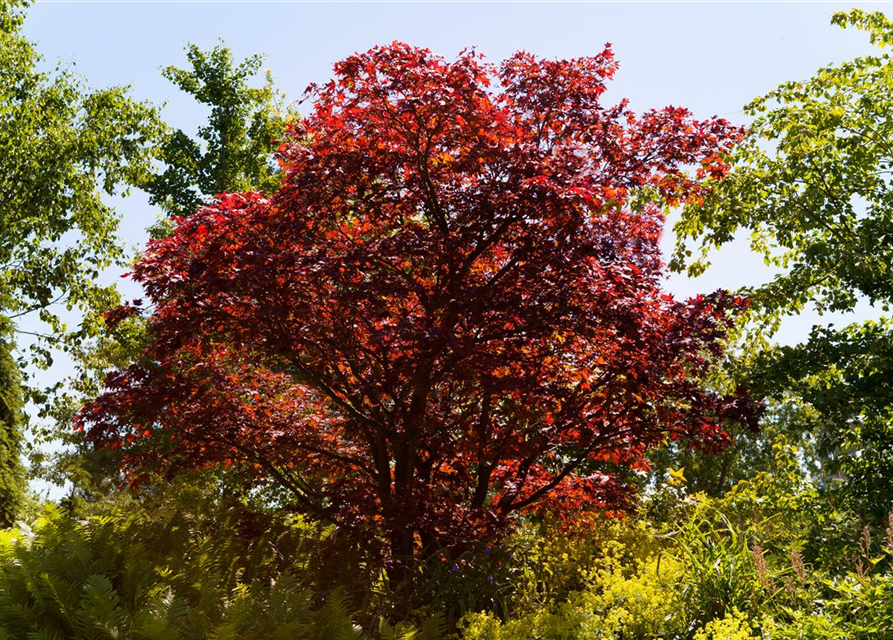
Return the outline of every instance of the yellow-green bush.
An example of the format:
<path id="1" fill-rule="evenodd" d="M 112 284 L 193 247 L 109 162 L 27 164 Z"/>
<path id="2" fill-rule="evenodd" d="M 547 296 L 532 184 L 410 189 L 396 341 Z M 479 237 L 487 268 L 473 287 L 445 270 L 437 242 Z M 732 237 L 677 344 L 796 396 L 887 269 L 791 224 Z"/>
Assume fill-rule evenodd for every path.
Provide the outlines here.
<path id="1" fill-rule="evenodd" d="M 604 532 L 625 535 L 630 540 L 626 544 L 616 539 L 577 548 L 581 541 L 544 542 L 541 551 L 571 548 L 558 554 L 552 568 L 540 569 L 541 574 L 561 578 L 563 574 L 580 578 L 582 589 L 569 593 L 565 599 L 549 598 L 538 608 L 531 607 L 528 612 L 503 622 L 491 613 L 469 614 L 462 622 L 461 637 L 465 640 L 584 640 L 659 637 L 676 628 L 680 622 L 676 616 L 680 609 L 679 595 L 674 587 L 681 579 L 682 565 L 670 555 L 662 551 L 653 537 L 647 536 L 633 523 L 606 523 Z M 531 583 L 528 579 L 523 585 L 529 588 Z M 548 567 L 549 563 L 541 560 L 540 564 Z"/>
<path id="2" fill-rule="evenodd" d="M 746 616 L 737 610 L 733 610 L 724 617 L 713 620 L 709 622 L 701 629 L 696 632 L 693 640 L 758 640 L 758 636 L 754 635 L 754 631 L 749 622 Z"/>
<path id="3" fill-rule="evenodd" d="M 826 515 L 799 511 L 824 509 L 816 490 L 797 467 L 794 450 L 780 442 L 776 467 L 734 487 L 725 497 L 687 496 L 681 487 L 652 497 L 672 509 L 673 517 L 663 521 L 646 508 L 627 518 L 601 518 L 577 528 L 531 518 L 504 538 L 466 549 L 460 557 L 435 557 L 421 567 L 411 600 L 389 588 L 379 565 L 360 560 L 351 549 L 338 546 L 334 529 L 219 493 L 209 497 L 196 485 L 171 489 L 159 498 L 136 501 L 121 497 L 70 509 L 49 508 L 31 527 L 0 531 L 0 640 L 140 640 L 265 639 L 496 640 L 893 640 L 893 519 L 883 529 L 855 528 L 846 543 L 834 529 L 839 550 L 828 555 L 808 551 Z M 853 522 L 854 514 L 845 514 L 834 522 Z M 464 614 L 454 636 L 451 625 Z"/>
<path id="4" fill-rule="evenodd" d="M 118 640 L 159 638 L 164 640 L 310 638 L 359 638 L 345 598 L 338 593 L 322 599 L 296 571 L 313 556 L 307 540 L 320 540 L 319 528 L 297 521 L 271 527 L 253 540 L 239 535 L 239 513 L 219 513 L 214 528 L 208 518 L 180 510 L 154 515 L 151 521 L 137 509 L 77 520 L 52 508 L 32 526 L 5 531 L 0 538 L 0 639 Z"/>

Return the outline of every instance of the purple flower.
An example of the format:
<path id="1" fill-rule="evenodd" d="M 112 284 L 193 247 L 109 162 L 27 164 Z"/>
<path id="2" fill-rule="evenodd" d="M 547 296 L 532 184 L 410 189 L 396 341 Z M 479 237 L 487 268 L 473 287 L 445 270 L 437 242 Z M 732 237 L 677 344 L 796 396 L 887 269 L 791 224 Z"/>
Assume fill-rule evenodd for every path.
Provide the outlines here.
<path id="1" fill-rule="evenodd" d="M 493 583 L 494 579 L 493 576 L 488 576 L 487 579 L 488 583 Z"/>
<path id="2" fill-rule="evenodd" d="M 459 566 L 456 564 L 454 564 L 451 569 L 451 572 L 455 573 L 456 572 L 459 570 Z"/>

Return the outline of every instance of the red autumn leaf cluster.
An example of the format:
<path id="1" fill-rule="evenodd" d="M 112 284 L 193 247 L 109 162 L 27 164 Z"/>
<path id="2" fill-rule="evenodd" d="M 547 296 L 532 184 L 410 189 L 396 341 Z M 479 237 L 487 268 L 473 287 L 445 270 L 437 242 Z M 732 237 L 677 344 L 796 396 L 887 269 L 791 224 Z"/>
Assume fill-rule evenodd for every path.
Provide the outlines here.
<path id="1" fill-rule="evenodd" d="M 232 193 L 178 223 L 172 237 L 152 242 L 133 272 L 151 302 L 148 320 L 151 339 L 141 363 L 109 376 L 106 391 L 79 415 L 92 443 L 125 448 L 131 473 L 159 464 L 172 468 L 236 465 L 289 491 L 297 505 L 353 531 L 377 531 L 389 540 L 395 558 L 489 534 L 521 511 L 545 508 L 564 512 L 615 507 L 627 494 L 616 470 L 643 467 L 646 450 L 674 437 L 708 448 L 723 446 L 727 421 L 753 423 L 758 412 L 746 396 L 724 397 L 705 389 L 702 380 L 718 356 L 731 314 L 742 303 L 721 293 L 680 302 L 663 291 L 660 240 L 666 207 L 695 198 L 726 170 L 721 158 L 742 133 L 722 119 L 695 121 L 685 109 L 670 108 L 634 115 L 625 102 L 605 107 L 600 99 L 617 66 L 609 48 L 597 56 L 552 62 L 522 52 L 495 66 L 470 51 L 449 62 L 426 50 L 395 43 L 338 62 L 332 82 L 312 88 L 313 113 L 294 127 L 278 155 L 287 178 L 273 197 Z"/>

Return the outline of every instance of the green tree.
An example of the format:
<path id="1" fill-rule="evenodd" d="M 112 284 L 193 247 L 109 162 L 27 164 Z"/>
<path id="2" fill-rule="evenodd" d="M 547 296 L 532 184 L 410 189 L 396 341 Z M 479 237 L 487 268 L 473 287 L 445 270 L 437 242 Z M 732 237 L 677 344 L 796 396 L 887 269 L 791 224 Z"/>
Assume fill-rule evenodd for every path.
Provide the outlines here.
<path id="1" fill-rule="evenodd" d="M 116 233 L 118 216 L 103 198 L 116 193 L 121 186 L 141 180 L 150 167 L 149 144 L 159 129 L 153 108 L 133 101 L 123 87 L 89 91 L 80 79 L 64 68 L 48 74 L 37 69 L 41 58 L 21 33 L 27 3 L 23 0 L 0 0 L 0 317 L 10 320 L 12 329 L 22 330 L 15 322 L 34 311 L 49 326 L 51 335 L 78 340 L 96 323 L 85 322 L 77 336 L 69 334 L 53 305 L 94 311 L 104 309 L 115 299 L 113 288 L 96 283 L 100 272 L 123 257 Z M 86 320 L 98 320 L 96 312 Z"/>
<path id="2" fill-rule="evenodd" d="M 10 345 L 5 341 L 0 340 L 0 528 L 5 528 L 13 525 L 22 503 L 26 485 L 24 470 L 21 462 L 22 444 L 22 393 L 19 372 L 10 350 Z"/>
<path id="3" fill-rule="evenodd" d="M 280 183 L 280 173 L 272 155 L 286 131 L 288 121 L 296 117 L 296 113 L 283 105 L 283 95 L 274 88 L 272 77 L 268 70 L 263 87 L 253 89 L 248 83 L 260 70 L 264 56 L 254 55 L 236 65 L 230 50 L 222 44 L 205 53 L 195 45 L 189 44 L 185 50 L 191 69 L 182 69 L 172 66 L 162 69 L 163 76 L 200 103 L 210 107 L 210 115 L 206 124 L 199 128 L 195 139 L 179 129 L 168 132 L 159 150 L 159 155 L 166 168 L 151 178 L 144 187 L 150 194 L 152 203 L 159 205 L 170 215 L 189 215 L 212 197 L 225 192 L 247 191 L 274 192 Z"/>
<path id="4" fill-rule="evenodd" d="M 801 424 L 810 434 L 815 447 L 814 458 L 821 463 L 817 476 L 828 490 L 842 484 L 844 498 L 852 502 L 852 507 L 877 522 L 889 513 L 893 496 L 893 393 L 888 382 L 893 376 L 893 330 L 888 319 L 854 324 L 841 330 L 823 327 L 814 328 L 807 343 L 764 350 L 754 360 L 747 374 L 754 385 L 779 398 L 785 395 L 796 398 L 813 410 Z"/>
<path id="5" fill-rule="evenodd" d="M 795 348 L 767 350 L 753 360 L 754 345 L 762 346 L 784 316 L 798 313 L 811 304 L 819 311 L 850 311 L 864 298 L 886 311 L 893 302 L 893 81 L 893 24 L 882 14 L 855 10 L 833 16 L 832 23 L 866 30 L 878 53 L 822 68 L 809 80 L 786 83 L 746 106 L 746 113 L 755 118 L 746 141 L 732 152 L 733 171 L 700 203 L 687 207 L 676 227 L 679 239 L 672 266 L 696 276 L 707 267 L 709 252 L 731 241 L 741 231 L 749 231 L 752 247 L 781 272 L 771 282 L 747 291 L 752 304 L 751 323 L 744 329 L 750 354 L 742 367 L 769 395 L 781 399 L 794 393 L 817 411 L 825 427 L 815 437 L 832 472 L 841 472 L 853 497 L 878 516 L 889 509 L 893 486 L 893 401 L 887 385 L 893 371 L 892 330 L 887 322 L 851 326 L 845 329 L 817 328 L 807 342 Z M 873 468 L 871 486 L 855 490 L 866 475 L 866 463 Z M 692 241 L 701 252 L 693 256 Z"/>
<path id="6" fill-rule="evenodd" d="M 150 144 L 162 129 L 152 106 L 133 101 L 124 87 L 93 90 L 69 70 L 59 67 L 50 73 L 39 70 L 41 58 L 21 31 L 29 3 L 25 0 L 0 0 L 0 401 L 0 526 L 10 522 L 20 501 L 24 479 L 18 456 L 22 448 L 22 421 L 26 387 L 22 384 L 21 367 L 27 360 L 41 367 L 50 364 L 55 348 L 73 349 L 98 329 L 101 311 L 117 301 L 115 290 L 97 283 L 102 270 L 121 261 L 123 255 L 116 233 L 119 217 L 105 200 L 127 186 L 144 181 L 151 165 Z M 75 327 L 67 327 L 59 310 L 80 311 L 84 319 Z M 31 358 L 18 349 L 27 333 L 31 344 Z"/>
<path id="7" fill-rule="evenodd" d="M 219 193 L 239 191 L 273 192 L 280 183 L 279 169 L 272 156 L 291 121 L 297 117 L 296 111 L 283 105 L 284 95 L 274 88 L 269 71 L 262 88 L 252 88 L 248 83 L 260 70 L 263 56 L 256 54 L 236 65 L 229 49 L 221 44 L 207 53 L 190 44 L 186 49 L 188 71 L 171 66 L 162 70 L 163 75 L 199 103 L 210 107 L 210 113 L 194 140 L 181 130 L 167 129 L 153 153 L 165 165 L 160 172 L 146 176 L 141 185 L 168 216 L 187 215 Z M 97 452 L 82 446 L 80 435 L 71 431 L 71 418 L 84 400 L 99 395 L 106 372 L 132 364 L 140 353 L 145 335 L 145 325 L 137 318 L 131 318 L 112 333 L 77 345 L 73 352 L 79 371 L 55 397 L 49 412 L 56 427 L 56 437 L 72 446 L 48 459 L 35 455 L 42 474 L 60 483 L 71 481 L 75 487 L 92 495 L 99 495 L 114 491 L 119 479 L 120 452 Z M 160 222 L 149 231 L 156 236 L 166 235 L 169 218 Z"/>

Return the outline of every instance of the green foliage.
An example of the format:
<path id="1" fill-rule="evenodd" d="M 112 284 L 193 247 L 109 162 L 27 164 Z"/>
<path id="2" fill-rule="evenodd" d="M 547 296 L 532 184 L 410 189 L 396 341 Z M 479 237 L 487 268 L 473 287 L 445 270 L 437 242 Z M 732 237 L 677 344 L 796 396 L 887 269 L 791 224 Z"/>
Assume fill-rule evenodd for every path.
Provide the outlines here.
<path id="1" fill-rule="evenodd" d="M 591 576 L 591 584 L 565 601 L 503 622 L 492 614 L 485 613 L 469 614 L 462 623 L 462 637 L 471 640 L 519 640 L 528 638 L 559 639 L 617 638 L 628 637 L 640 638 L 659 637 L 672 625 L 666 622 L 678 612 L 678 596 L 669 586 L 680 577 L 679 567 L 670 558 L 664 558 L 660 569 L 656 559 L 630 567 L 606 566 Z"/>
<path id="2" fill-rule="evenodd" d="M 687 497 L 679 487 L 653 495 L 647 500 L 673 504 L 672 509 L 643 506 L 640 516 L 617 521 L 603 521 L 581 537 L 528 532 L 537 542 L 529 547 L 532 551 L 514 563 L 517 568 L 511 584 L 516 596 L 510 613 L 484 612 L 468 614 L 461 624 L 461 638 L 496 640 L 530 638 L 557 639 L 602 639 L 755 640 L 759 638 L 888 638 L 893 627 L 890 592 L 893 552 L 893 518 L 882 532 L 859 531 L 854 518 L 842 516 L 824 501 L 798 461 L 798 451 L 781 437 L 772 446 L 773 461 L 769 469 L 735 485 L 733 490 L 716 499 L 700 494 Z M 666 521 L 654 520 L 654 512 L 666 514 Z"/>
<path id="3" fill-rule="evenodd" d="M 273 86 L 270 74 L 262 88 L 250 88 L 249 81 L 259 71 L 263 58 L 257 54 L 236 65 L 229 49 L 222 45 L 204 53 L 193 44 L 185 49 L 190 68 L 186 70 L 170 66 L 161 71 L 165 77 L 198 102 L 211 108 L 207 122 L 199 128 L 197 140 L 182 131 L 166 129 L 151 153 L 165 168 L 159 173 L 144 173 L 137 182 L 168 215 L 187 215 L 219 193 L 241 191 L 273 192 L 282 180 L 272 156 L 290 121 L 297 117 L 297 113 L 283 104 L 284 98 Z M 38 451 L 32 452 L 32 464 L 37 473 L 60 484 L 71 481 L 78 489 L 100 494 L 110 491 L 119 481 L 120 454 L 116 452 L 98 452 L 83 445 L 82 434 L 72 432 L 70 427 L 74 413 L 85 401 L 98 395 L 109 370 L 125 368 L 137 360 L 145 341 L 145 325 L 137 318 L 130 318 L 118 326 L 112 334 L 71 345 L 70 349 L 78 372 L 45 403 L 42 414 L 54 427 L 41 435 L 59 440 L 70 446 L 51 454 Z M 154 237 L 166 236 L 170 222 L 164 218 L 149 230 Z"/>
<path id="4" fill-rule="evenodd" d="M 763 254 L 767 262 L 787 270 L 772 282 L 751 292 L 758 313 L 772 315 L 800 310 L 809 301 L 821 309 L 850 310 L 860 294 L 883 303 L 893 296 L 890 234 L 893 229 L 889 182 L 885 177 L 893 157 L 887 142 L 893 134 L 893 77 L 890 72 L 893 65 L 887 50 L 875 55 L 820 69 L 814 77 L 803 82 L 788 82 L 746 106 L 746 113 L 755 117 L 746 140 L 732 153 L 733 170 L 728 179 L 715 183 L 713 191 L 702 203 L 687 207 L 676 229 L 680 239 L 673 264 L 680 269 L 691 254 L 684 241 L 699 239 L 703 256 L 688 267 L 695 274 L 706 268 L 706 252 L 729 242 L 740 228 L 750 230 L 753 249 Z M 867 29 L 875 44 L 888 46 L 893 26 L 881 13 L 869 14 L 858 10 L 835 16 L 834 23 Z"/>
<path id="5" fill-rule="evenodd" d="M 764 566 L 765 558 L 763 550 L 755 543 L 753 532 L 750 528 L 730 521 L 721 513 L 696 513 L 694 517 L 684 523 L 679 533 L 681 537 L 680 551 L 686 570 L 681 594 L 693 626 L 699 626 L 738 610 L 753 612 L 759 609 L 764 592 L 774 590 L 772 577 Z M 707 511 L 710 507 L 701 506 L 701 511 Z"/>
<path id="6" fill-rule="evenodd" d="M 102 269 L 122 262 L 123 254 L 116 235 L 119 218 L 103 199 L 147 178 L 151 162 L 151 147 L 162 128 L 153 107 L 130 99 L 126 87 L 93 90 L 69 70 L 59 67 L 52 72 L 40 71 L 41 58 L 21 33 L 28 2 L 21 0 L 0 0 L 0 345 L 0 394 L 3 402 L 0 408 L 0 526 L 9 524 L 20 501 L 25 477 L 19 462 L 24 414 L 20 411 L 25 393 L 42 405 L 47 399 L 45 393 L 23 384 L 10 356 L 17 345 L 12 334 L 30 335 L 31 362 L 39 366 L 51 365 L 54 347 L 76 351 L 87 337 L 98 335 L 102 311 L 119 300 L 114 288 L 97 284 Z M 67 311 L 79 310 L 83 314 L 78 328 L 67 328 L 57 309 L 60 305 Z M 19 324 L 28 319 L 27 331 Z"/>
<path id="7" fill-rule="evenodd" d="M 377 635 L 380 640 L 441 640 L 445 635 L 445 627 L 443 621 L 438 617 L 431 617 L 420 626 L 416 626 L 403 622 L 392 625 L 383 620 Z"/>
<path id="8" fill-rule="evenodd" d="M 706 452 L 691 448 L 680 442 L 671 442 L 649 455 L 650 469 L 648 483 L 656 487 L 667 482 L 674 482 L 671 470 L 675 473 L 682 472 L 687 489 L 692 493 L 702 493 L 715 497 L 723 495 L 736 483 L 771 464 L 771 440 L 776 424 L 763 422 L 766 427 L 757 433 L 741 427 L 729 427 L 734 444 L 718 452 Z"/>
<path id="9" fill-rule="evenodd" d="M 110 368 L 123 368 L 137 360 L 146 335 L 146 325 L 140 318 L 134 317 L 125 320 L 99 339 L 86 341 L 71 350 L 72 356 L 77 365 L 77 371 L 42 405 L 40 416 L 47 419 L 45 429 L 39 433 L 41 438 L 52 438 L 59 447 L 52 452 L 37 449 L 30 452 L 31 474 L 61 486 L 69 482 L 75 491 L 97 497 L 114 495 L 124 480 L 120 471 L 122 453 L 118 450 L 96 451 L 85 443 L 82 432 L 72 429 L 74 415 L 85 399 L 94 397 L 101 391 L 103 378 Z"/>
<path id="10" fill-rule="evenodd" d="M 651 493 L 637 513 L 623 518 L 598 518 L 582 526 L 531 520 L 490 548 L 470 550 L 459 558 L 432 558 L 438 568 L 420 567 L 414 609 L 408 609 L 375 571 L 369 572 L 338 539 L 335 528 L 265 510 L 268 496 L 236 496 L 221 489 L 227 481 L 196 475 L 163 490 L 147 485 L 138 502 L 123 495 L 102 502 L 66 501 L 70 515 L 51 508 L 35 526 L 0 533 L 0 631 L 15 638 L 38 634 L 63 638 L 374 638 L 400 640 L 439 640 L 453 630 L 464 640 L 595 639 L 753 640 L 757 638 L 886 639 L 893 628 L 893 515 L 880 529 L 861 528 L 855 516 L 829 505 L 798 461 L 799 452 L 782 437 L 772 447 L 774 458 L 769 469 L 741 482 L 721 498 L 685 494 L 684 485 Z"/>
<path id="11" fill-rule="evenodd" d="M 659 637 L 678 627 L 681 595 L 672 587 L 682 578 L 682 564 L 669 555 L 663 543 L 640 522 L 609 520 L 595 523 L 586 533 L 564 534 L 558 529 L 520 534 L 527 539 L 527 553 L 517 556 L 513 581 L 516 594 L 510 618 L 504 621 L 492 612 L 470 613 L 462 622 L 462 638 L 478 640 L 609 638 L 642 638 Z"/>
<path id="12" fill-rule="evenodd" d="M 887 381 L 893 372 L 893 338 L 889 321 L 867 322 L 840 330 L 814 328 L 807 344 L 766 351 L 754 360 L 749 376 L 755 386 L 771 397 L 786 395 L 798 398 L 813 410 L 814 420 L 802 426 L 814 435 L 817 447 L 816 454 L 821 457 L 823 475 L 827 478 L 829 495 L 834 494 L 877 522 L 890 510 L 893 491 L 893 399 Z"/>
<path id="13" fill-rule="evenodd" d="M 436 552 L 420 565 L 413 577 L 412 592 L 417 595 L 416 610 L 427 615 L 442 615 L 448 626 L 453 625 L 467 613 L 489 611 L 503 618 L 534 611 L 541 607 L 561 601 L 587 585 L 586 573 L 594 567 L 599 553 L 599 543 L 608 541 L 611 535 L 620 531 L 606 526 L 584 531 L 562 531 L 562 535 L 552 535 L 562 530 L 554 523 L 528 520 L 504 538 L 486 543 L 477 543 L 458 555 L 443 550 Z"/>
<path id="14" fill-rule="evenodd" d="M 773 468 L 735 486 L 732 491 L 718 500 L 701 499 L 676 538 L 686 563 L 683 593 L 692 627 L 701 629 L 695 637 L 751 637 L 751 633 L 770 638 L 885 638 L 892 626 L 889 590 L 893 574 L 889 563 L 893 555 L 893 519 L 885 532 L 883 544 L 874 543 L 868 527 L 859 531 L 856 517 L 829 505 L 797 459 L 797 449 L 781 438 L 774 444 L 775 460 Z"/>
<path id="15" fill-rule="evenodd" d="M 206 53 L 193 44 L 185 49 L 191 69 L 182 69 L 170 66 L 163 70 L 164 77 L 211 110 L 207 123 L 198 129 L 198 138 L 194 139 L 179 129 L 169 132 L 157 152 L 166 169 L 151 178 L 144 186 L 151 196 L 150 201 L 161 206 L 169 215 L 189 215 L 211 197 L 227 192 L 258 191 L 271 194 L 280 185 L 281 175 L 271 156 L 284 135 L 289 121 L 297 117 L 297 113 L 282 105 L 284 97 L 274 89 L 271 75 L 267 71 L 265 84 L 260 88 L 250 88 L 249 81 L 261 68 L 263 57 L 255 54 L 235 66 L 230 49 L 221 45 Z"/>
<path id="16" fill-rule="evenodd" d="M 20 457 L 22 452 L 22 415 L 23 393 L 20 382 L 18 369 L 12 357 L 8 344 L 0 339 L 0 528 L 12 526 L 19 512 L 25 491 L 26 478 Z"/>
<path id="17" fill-rule="evenodd" d="M 196 509 L 170 505 L 149 513 L 129 504 L 114 505 L 104 513 L 77 520 L 51 508 L 33 527 L 6 531 L 0 538 L 0 637 L 116 638 L 163 639 L 285 638 L 354 639 L 362 634 L 353 624 L 351 607 L 339 591 L 322 599 L 313 591 L 316 555 L 326 532 L 302 520 L 263 522 L 259 534 L 251 535 L 258 515 L 238 508 L 210 509 L 199 500 Z"/>
<path id="18" fill-rule="evenodd" d="M 746 617 L 737 610 L 733 610 L 727 616 L 711 621 L 695 634 L 694 640 L 757 640 L 757 636 L 753 635 L 753 631 Z"/>
<path id="19" fill-rule="evenodd" d="M 51 331 L 45 336 L 58 345 L 66 337 L 68 345 L 75 344 L 98 327 L 98 312 L 117 300 L 113 290 L 97 284 L 98 273 L 123 257 L 115 233 L 119 219 L 102 197 L 116 192 L 120 186 L 142 181 L 150 168 L 149 146 L 160 129 L 154 110 L 146 104 L 134 102 L 123 87 L 91 91 L 71 72 L 58 67 L 52 74 L 39 71 L 40 57 L 20 32 L 27 3 L 22 0 L 0 1 L 0 317 L 14 321 L 34 311 Z M 53 303 L 83 310 L 87 315 L 79 331 L 69 332 L 52 307 Z M 52 358 L 49 350 L 38 345 L 34 354 L 44 365 Z"/>
<path id="20" fill-rule="evenodd" d="M 750 355 L 765 344 L 783 316 L 797 313 L 810 304 L 821 311 L 851 311 L 859 300 L 866 300 L 887 311 L 893 299 L 893 192 L 889 178 L 893 155 L 889 142 L 893 137 L 893 24 L 883 14 L 854 10 L 833 15 L 833 24 L 865 30 L 878 53 L 822 68 L 809 80 L 788 82 L 746 106 L 746 114 L 755 117 L 746 139 L 731 155 L 732 172 L 701 202 L 686 208 L 676 228 L 679 240 L 672 265 L 696 275 L 708 266 L 708 252 L 731 241 L 742 230 L 750 233 L 752 248 L 781 271 L 770 283 L 745 291 L 752 304 L 744 342 Z M 889 511 L 893 477 L 893 401 L 886 381 L 893 370 L 893 331 L 888 320 L 859 324 L 840 330 L 830 327 L 815 329 L 806 343 L 792 348 L 768 349 L 738 367 L 750 386 L 778 399 L 797 399 L 809 409 L 814 448 L 813 463 L 840 501 L 848 501 L 876 521 Z M 699 244 L 700 254 L 692 261 L 691 240 Z"/>

